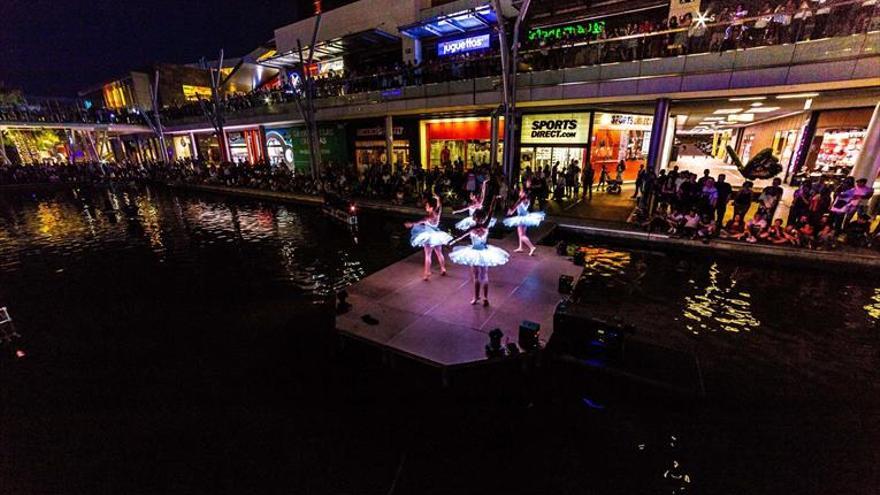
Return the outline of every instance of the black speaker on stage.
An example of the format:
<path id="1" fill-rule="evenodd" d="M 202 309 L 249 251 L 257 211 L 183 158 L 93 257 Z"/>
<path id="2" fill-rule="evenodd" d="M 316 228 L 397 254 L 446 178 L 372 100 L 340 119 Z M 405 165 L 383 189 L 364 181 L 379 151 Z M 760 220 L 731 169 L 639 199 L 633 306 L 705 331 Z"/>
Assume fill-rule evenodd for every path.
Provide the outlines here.
<path id="1" fill-rule="evenodd" d="M 564 241 L 559 241 L 556 246 L 556 251 L 557 255 L 562 256 L 566 256 L 567 252 L 567 243 Z"/>
<path id="2" fill-rule="evenodd" d="M 574 277 L 567 275 L 560 275 L 558 283 L 558 292 L 562 294 L 571 294 L 574 283 Z"/>
<path id="3" fill-rule="evenodd" d="M 574 253 L 573 258 L 573 263 L 578 266 L 584 266 L 586 261 L 586 254 L 583 250 L 578 250 Z"/>
<path id="4" fill-rule="evenodd" d="M 525 351 L 530 351 L 539 349 L 539 336 L 540 324 L 527 320 L 523 320 L 519 328 L 519 334 L 518 343 L 519 347 Z"/>

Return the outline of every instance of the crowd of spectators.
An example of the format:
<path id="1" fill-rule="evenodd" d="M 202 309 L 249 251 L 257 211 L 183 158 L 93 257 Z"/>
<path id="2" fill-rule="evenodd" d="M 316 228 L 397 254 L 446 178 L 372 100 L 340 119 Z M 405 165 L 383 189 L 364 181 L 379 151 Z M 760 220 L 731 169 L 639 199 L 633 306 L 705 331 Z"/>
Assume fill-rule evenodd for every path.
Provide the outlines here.
<path id="1" fill-rule="evenodd" d="M 137 111 L 124 109 L 114 110 L 93 107 L 86 109 L 78 102 L 62 100 L 41 100 L 37 103 L 29 102 L 8 103 L 0 105 L 0 121 L 13 122 L 48 123 L 121 124 L 142 125 L 146 124 L 141 114 Z"/>
<path id="2" fill-rule="evenodd" d="M 705 18 L 689 13 L 667 19 L 646 18 L 639 21 L 608 26 L 597 33 L 578 35 L 563 31 L 557 36 L 538 37 L 527 44 L 526 61 L 533 70 L 545 70 L 569 67 L 707 52 L 721 52 L 734 49 L 764 46 L 846 35 L 880 29 L 880 17 L 876 0 L 756 0 L 749 2 L 745 1 L 732 5 L 710 5 Z"/>
<path id="3" fill-rule="evenodd" d="M 869 201 L 874 192 L 865 179 L 846 178 L 836 188 L 819 181 L 804 180 L 794 193 L 786 219 L 777 213 L 783 197 L 781 180 L 776 178 L 758 193 L 750 180 L 734 192 L 723 173 L 715 179 L 707 169 L 701 178 L 687 171 L 679 172 L 676 166 L 668 174 L 664 169 L 656 176 L 649 172 L 643 172 L 638 193 L 643 197 L 642 208 L 653 208 L 653 213 L 641 223 L 651 232 L 662 232 L 681 237 L 709 241 L 716 237 L 753 243 L 764 243 L 827 250 L 836 248 L 840 243 L 854 247 L 863 247 L 876 242 L 880 227 L 871 232 L 872 217 L 868 213 Z M 732 207 L 732 215 L 727 217 L 728 209 Z"/>
<path id="4" fill-rule="evenodd" d="M 713 178 L 707 169 L 701 177 L 675 168 L 656 174 L 644 168 L 639 169 L 634 196 L 642 215 L 639 221 L 649 231 L 708 242 L 715 238 L 827 250 L 842 244 L 853 247 L 880 246 L 880 225 L 871 231 L 872 218 L 868 213 L 868 203 L 874 191 L 865 179 L 848 178 L 834 189 L 825 183 L 804 180 L 794 193 L 786 219 L 777 214 L 784 193 L 778 178 L 758 193 L 749 181 L 735 192 L 723 174 Z M 461 162 L 451 162 L 428 170 L 412 165 L 373 164 L 359 169 L 352 164 L 326 163 L 318 177 L 280 165 L 247 162 L 214 164 L 197 160 L 181 160 L 170 163 L 104 163 L 0 165 L 0 185 L 43 183 L 103 184 L 114 182 L 152 181 L 226 186 L 313 195 L 323 195 L 387 201 L 397 205 L 418 205 L 427 194 L 440 193 L 450 205 L 463 204 L 489 180 L 491 195 L 500 197 L 499 212 L 509 205 L 514 195 L 500 171 L 483 164 L 466 169 Z M 609 171 L 604 168 L 597 173 L 588 163 L 581 166 L 574 160 L 568 164 L 524 169 L 516 182 L 527 185 L 535 203 L 542 209 L 550 198 L 558 202 L 579 200 L 620 181 L 621 170 Z"/>

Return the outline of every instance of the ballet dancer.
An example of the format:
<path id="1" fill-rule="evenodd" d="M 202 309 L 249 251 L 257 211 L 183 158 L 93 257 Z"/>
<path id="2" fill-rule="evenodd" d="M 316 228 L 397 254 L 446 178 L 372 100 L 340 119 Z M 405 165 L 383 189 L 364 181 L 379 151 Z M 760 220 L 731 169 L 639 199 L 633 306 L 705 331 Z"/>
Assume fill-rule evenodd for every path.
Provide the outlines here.
<path id="1" fill-rule="evenodd" d="M 442 206 L 440 197 L 435 193 L 432 200 L 425 200 L 426 217 L 416 222 L 406 222 L 405 226 L 411 229 L 411 246 L 416 247 L 422 247 L 425 251 L 423 280 L 428 281 L 431 275 L 432 259 L 432 254 L 437 257 L 442 276 L 446 275 L 445 259 L 441 248 L 452 240 L 452 235 L 439 229 Z"/>
<path id="2" fill-rule="evenodd" d="M 468 216 L 455 224 L 454 226 L 457 230 L 465 232 L 477 225 L 473 218 L 474 214 L 477 210 L 482 209 L 486 196 L 488 180 L 483 182 L 481 192 L 478 197 L 475 192 L 470 193 L 469 202 L 465 208 L 453 211 L 453 214 L 468 212 Z M 490 222 L 488 226 L 490 229 L 495 225 L 496 219 L 492 217 L 490 212 Z"/>
<path id="3" fill-rule="evenodd" d="M 471 246 L 456 246 L 449 256 L 453 263 L 470 266 L 474 285 L 474 296 L 470 304 L 475 305 L 480 302 L 481 287 L 482 287 L 483 307 L 489 307 L 488 292 L 488 267 L 504 265 L 509 259 L 509 255 L 505 250 L 488 244 L 489 226 L 489 219 L 485 210 L 475 210 L 473 217 L 476 224 L 465 234 L 452 242 L 457 242 L 469 236 L 471 241 Z"/>
<path id="4" fill-rule="evenodd" d="M 518 252 L 523 252 L 523 243 L 529 247 L 529 256 L 533 256 L 536 247 L 532 243 L 527 235 L 527 228 L 539 225 L 545 219 L 545 212 L 529 212 L 530 201 L 527 186 L 520 189 L 517 202 L 509 209 L 508 214 L 513 216 L 506 217 L 503 221 L 504 225 L 508 227 L 516 227 L 519 241 L 518 248 L 513 251 Z"/>

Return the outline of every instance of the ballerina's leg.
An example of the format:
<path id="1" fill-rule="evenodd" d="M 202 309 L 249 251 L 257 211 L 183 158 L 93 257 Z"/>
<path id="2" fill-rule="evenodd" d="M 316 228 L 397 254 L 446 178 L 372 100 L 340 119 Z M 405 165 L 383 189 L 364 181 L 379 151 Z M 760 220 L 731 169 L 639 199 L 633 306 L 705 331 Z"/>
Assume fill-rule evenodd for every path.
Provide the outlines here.
<path id="1" fill-rule="evenodd" d="M 477 304 L 480 299 L 480 285 L 479 266 L 472 266 L 471 269 L 472 277 L 474 288 L 474 296 L 470 304 Z"/>
<path id="2" fill-rule="evenodd" d="M 489 281 L 488 274 L 488 267 L 480 267 L 480 274 L 479 272 L 480 281 L 483 286 L 483 292 L 484 304 L 488 307 L 488 285 Z"/>
<path id="3" fill-rule="evenodd" d="M 439 264 L 441 269 L 441 275 L 446 275 L 445 258 L 442 251 L 442 246 L 437 246 L 432 249 L 436 255 Z"/>
<path id="4" fill-rule="evenodd" d="M 518 238 L 518 248 L 514 251 L 517 252 L 522 252 L 523 248 L 523 239 L 525 236 L 525 229 L 526 229 L 524 225 L 519 225 L 517 226 Z"/>
<path id="5" fill-rule="evenodd" d="M 424 266 L 423 279 L 426 280 L 430 277 L 432 260 L 431 256 L 432 248 L 427 245 L 423 246 L 424 252 Z"/>
<path id="6" fill-rule="evenodd" d="M 521 244 L 524 243 L 529 247 L 529 255 L 532 256 L 536 248 L 535 247 L 527 235 L 527 226 L 521 226 L 522 232 L 520 240 Z"/>

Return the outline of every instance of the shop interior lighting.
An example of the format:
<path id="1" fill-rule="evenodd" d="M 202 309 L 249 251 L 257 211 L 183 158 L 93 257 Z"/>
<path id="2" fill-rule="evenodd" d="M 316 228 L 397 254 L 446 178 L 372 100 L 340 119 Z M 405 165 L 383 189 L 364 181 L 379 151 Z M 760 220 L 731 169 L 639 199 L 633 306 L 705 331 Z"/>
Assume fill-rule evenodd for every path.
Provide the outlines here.
<path id="1" fill-rule="evenodd" d="M 763 103 L 759 102 L 758 102 L 751 103 L 750 107 L 759 107 L 763 106 Z"/>
<path id="2" fill-rule="evenodd" d="M 729 101 L 733 102 L 742 101 L 759 101 L 764 100 L 767 98 L 764 96 L 750 96 L 748 97 L 737 97 L 729 98 L 728 102 Z"/>
<path id="3" fill-rule="evenodd" d="M 804 101 L 804 105 L 803 109 L 805 110 L 809 110 L 812 106 L 813 100 L 812 98 L 809 98 Z"/>
<path id="4" fill-rule="evenodd" d="M 741 114 L 737 114 L 729 116 L 728 120 L 732 122 L 750 122 L 754 121 L 754 113 L 743 113 Z"/>
<path id="5" fill-rule="evenodd" d="M 755 107 L 757 108 L 752 108 L 748 111 L 751 113 L 769 113 L 774 112 L 781 109 L 779 108 L 781 107 Z"/>
<path id="6" fill-rule="evenodd" d="M 721 121 L 726 120 L 722 117 L 712 117 L 706 116 L 708 117 L 705 117 L 701 120 L 708 121 Z"/>
<path id="7" fill-rule="evenodd" d="M 721 108 L 723 109 L 718 109 L 713 112 L 713 114 L 718 115 L 727 115 L 739 113 L 743 111 L 743 108 Z"/>
<path id="8" fill-rule="evenodd" d="M 791 99 L 808 98 L 812 98 L 817 96 L 821 93 L 814 92 L 809 93 L 801 93 L 793 94 L 777 95 L 776 98 L 779 99 Z"/>

